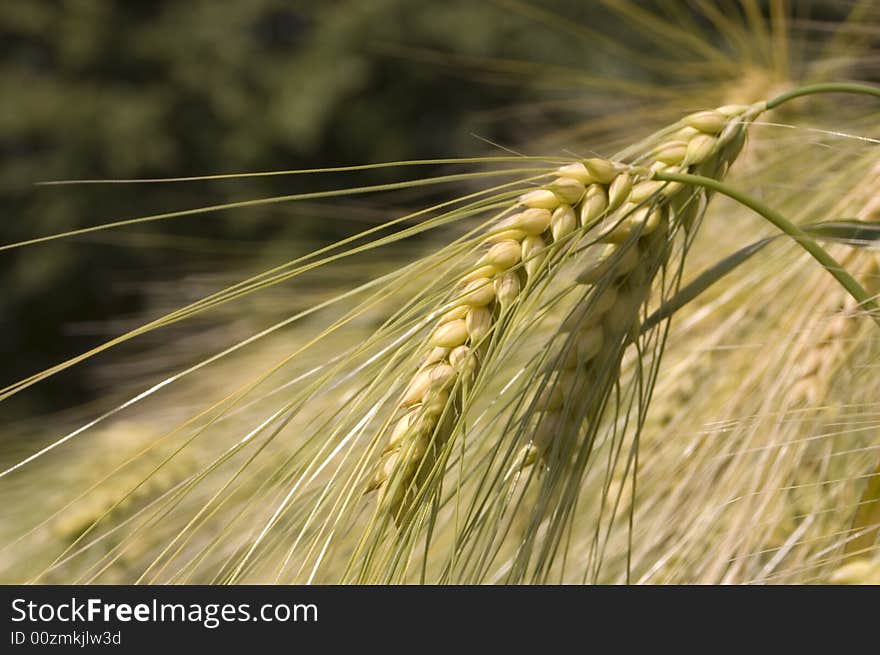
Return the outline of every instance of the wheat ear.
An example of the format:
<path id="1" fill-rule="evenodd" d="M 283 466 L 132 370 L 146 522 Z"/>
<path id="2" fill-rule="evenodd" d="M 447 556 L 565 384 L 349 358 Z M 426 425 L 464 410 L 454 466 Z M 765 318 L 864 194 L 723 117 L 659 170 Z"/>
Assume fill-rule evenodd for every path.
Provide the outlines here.
<path id="1" fill-rule="evenodd" d="M 400 522 L 419 494 L 453 428 L 464 403 L 464 392 L 476 375 L 501 318 L 547 270 L 546 260 L 553 247 L 574 236 L 593 235 L 593 242 L 607 243 L 603 256 L 580 277 L 580 282 L 594 285 L 603 296 L 590 304 L 592 315 L 587 323 L 581 322 L 576 352 L 559 372 L 563 378 L 601 352 L 617 350 L 602 345 L 617 340 L 617 335 L 637 331 L 636 316 L 649 290 L 655 273 L 668 255 L 667 240 L 672 210 L 676 227 L 688 227 L 697 212 L 693 196 L 683 185 L 649 179 L 654 171 L 699 171 L 722 176 L 741 148 L 745 129 L 743 121 L 762 111 L 762 106 L 736 105 L 692 114 L 668 132 L 670 137 L 635 166 L 594 158 L 560 167 L 553 183 L 522 195 L 513 214 L 501 220 L 484 239 L 485 254 L 458 283 L 456 291 L 430 337 L 421 363 L 398 403 L 399 418 L 394 421 L 377 471 L 369 487 L 380 490 L 382 504 Z M 529 464 L 549 440 L 543 434 L 536 435 L 521 461 Z M 550 398 L 541 402 L 546 412 L 557 411 L 558 402 Z"/>
<path id="2" fill-rule="evenodd" d="M 640 309 L 649 299 L 655 277 L 668 260 L 676 233 L 681 229 L 690 230 L 699 207 L 698 192 L 678 184 L 671 184 L 649 179 L 651 172 L 700 170 L 713 177 L 722 178 L 741 150 L 746 127 L 744 122 L 761 111 L 761 107 L 736 105 L 692 114 L 684 119 L 680 128 L 650 154 L 650 160 L 624 174 L 633 180 L 616 212 L 606 220 L 613 228 L 599 234 L 598 240 L 607 242 L 605 252 L 577 280 L 592 287 L 580 308 L 568 316 L 561 330 L 568 338 L 546 374 L 546 383 L 536 398 L 537 425 L 516 461 L 516 467 L 527 467 L 540 458 L 547 464 L 552 445 L 564 434 L 575 434 L 581 421 L 595 422 L 607 396 L 617 377 L 625 347 L 637 339 L 641 328 Z"/>
<path id="3" fill-rule="evenodd" d="M 461 278 L 427 342 L 421 363 L 398 403 L 399 417 L 393 424 L 378 468 L 368 489 L 380 489 L 383 503 L 399 521 L 406 507 L 414 498 L 424 480 L 430 473 L 438 451 L 446 441 L 463 403 L 463 389 L 472 382 L 486 356 L 492 334 L 502 317 L 513 305 L 528 284 L 540 275 L 552 245 L 568 237 L 580 224 L 593 223 L 606 211 L 608 204 L 606 184 L 618 175 L 619 166 L 598 158 L 560 168 L 558 178 L 545 188 L 532 190 L 522 196 L 511 214 L 496 224 L 483 240 L 484 253 L 468 273 Z"/>

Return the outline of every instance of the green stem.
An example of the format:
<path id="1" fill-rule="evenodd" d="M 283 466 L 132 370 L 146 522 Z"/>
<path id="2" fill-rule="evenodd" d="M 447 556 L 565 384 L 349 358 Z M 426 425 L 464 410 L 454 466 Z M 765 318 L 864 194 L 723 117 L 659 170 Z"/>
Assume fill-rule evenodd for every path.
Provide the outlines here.
<path id="1" fill-rule="evenodd" d="M 794 89 L 780 95 L 766 103 L 766 109 L 772 109 L 792 99 L 808 95 L 830 93 L 846 93 L 868 95 L 880 97 L 880 87 L 869 85 L 853 83 L 821 83 L 823 84 L 808 85 Z"/>
<path id="2" fill-rule="evenodd" d="M 860 305 L 871 314 L 873 319 L 880 325 L 880 311 L 869 293 L 824 249 L 804 231 L 775 210 L 754 198 L 711 178 L 691 174 L 662 172 L 653 173 L 653 179 L 670 182 L 677 182 L 689 185 L 702 187 L 722 193 L 759 214 L 795 241 L 835 277 L 835 278 Z"/>

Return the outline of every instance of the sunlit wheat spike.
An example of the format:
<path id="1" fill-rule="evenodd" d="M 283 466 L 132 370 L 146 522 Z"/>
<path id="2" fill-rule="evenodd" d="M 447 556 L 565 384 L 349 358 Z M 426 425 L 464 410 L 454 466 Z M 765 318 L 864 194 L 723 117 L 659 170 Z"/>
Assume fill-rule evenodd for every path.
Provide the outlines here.
<path id="1" fill-rule="evenodd" d="M 610 245 L 603 257 L 584 274 L 583 281 L 591 281 L 608 302 L 600 301 L 577 331 L 580 353 L 568 357 L 558 376 L 570 384 L 553 384 L 550 397 L 539 402 L 539 409 L 561 411 L 561 403 L 556 396 L 567 393 L 578 377 L 578 356 L 585 366 L 594 356 L 603 361 L 602 368 L 614 369 L 626 337 L 639 331 L 636 316 L 651 288 L 653 278 L 669 253 L 667 241 L 680 228 L 689 229 L 697 202 L 678 185 L 654 184 L 647 179 L 656 166 L 685 170 L 698 169 L 721 175 L 739 153 L 745 129 L 742 120 L 761 112 L 760 105 L 727 112 L 703 112 L 685 118 L 683 124 L 694 131 L 688 139 L 659 144 L 637 168 L 595 157 L 559 168 L 559 177 L 545 187 L 524 194 L 511 212 L 485 238 L 485 253 L 455 288 L 427 344 L 422 364 L 405 389 L 378 468 L 369 489 L 380 489 L 380 502 L 400 523 L 411 511 L 429 476 L 437 474 L 436 463 L 467 401 L 467 393 L 502 324 L 505 312 L 548 273 L 548 256 L 560 243 L 585 237 Z M 545 433 L 559 429 L 559 418 L 549 418 L 520 459 L 526 465 L 545 450 L 550 439 Z"/>

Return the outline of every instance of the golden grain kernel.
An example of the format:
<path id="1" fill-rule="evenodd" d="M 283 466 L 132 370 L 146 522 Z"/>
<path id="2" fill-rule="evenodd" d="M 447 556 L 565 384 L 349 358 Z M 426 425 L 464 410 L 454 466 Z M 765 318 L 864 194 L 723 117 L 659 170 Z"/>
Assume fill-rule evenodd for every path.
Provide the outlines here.
<path id="1" fill-rule="evenodd" d="M 577 337 L 577 352 L 578 358 L 581 363 L 585 363 L 594 358 L 601 351 L 604 340 L 604 332 L 601 325 L 596 325 L 581 332 Z"/>
<path id="2" fill-rule="evenodd" d="M 571 177 L 560 177 L 555 180 L 549 185 L 549 189 L 564 203 L 571 204 L 576 204 L 583 196 L 585 192 L 585 184 Z"/>
<path id="3" fill-rule="evenodd" d="M 679 182 L 665 182 L 661 190 L 661 195 L 668 198 L 674 195 L 683 189 L 684 185 Z M 678 166 L 667 166 L 664 171 L 666 172 L 675 174 L 683 172 L 682 168 Z"/>
<path id="4" fill-rule="evenodd" d="M 485 240 L 488 243 L 495 243 L 507 240 L 520 241 L 527 235 L 523 230 L 514 228 L 509 228 L 507 229 L 501 229 L 500 231 L 494 232 L 488 235 Z"/>
<path id="5" fill-rule="evenodd" d="M 391 478 L 394 473 L 401 456 L 401 450 L 394 450 L 396 451 L 389 452 L 383 459 L 381 467 L 376 477 L 381 479 L 380 485 Z"/>
<path id="6" fill-rule="evenodd" d="M 654 161 L 649 168 L 652 172 L 680 172 L 686 170 L 679 164 L 668 164 L 658 161 Z"/>
<path id="7" fill-rule="evenodd" d="M 625 221 L 627 237 L 633 234 L 642 237 L 652 233 L 658 226 L 663 216 L 663 212 L 661 208 L 656 206 L 645 206 L 635 210 L 629 218 Z"/>
<path id="8" fill-rule="evenodd" d="M 716 108 L 715 111 L 728 118 L 742 114 L 749 109 L 749 105 L 735 104 L 729 104 L 731 105 L 726 105 Z"/>
<path id="9" fill-rule="evenodd" d="M 530 208 L 552 210 L 556 208 L 562 201 L 553 192 L 548 189 L 535 189 L 520 196 L 519 201 L 520 204 Z"/>
<path id="10" fill-rule="evenodd" d="M 640 258 L 637 248 L 629 248 L 624 248 L 622 252 L 614 265 L 614 272 L 617 277 L 629 274 L 638 266 Z M 614 245 L 613 248 L 618 249 Z"/>
<path id="11" fill-rule="evenodd" d="M 471 344 L 479 344 L 489 332 L 492 326 L 492 313 L 485 307 L 474 307 L 469 310 L 466 318 L 466 322 Z"/>
<path id="12" fill-rule="evenodd" d="M 481 261 L 497 267 L 498 272 L 506 270 L 514 266 L 519 263 L 521 254 L 521 246 L 520 242 L 510 240 L 506 240 L 493 245 Z M 490 274 L 484 277 L 492 277 Z"/>
<path id="13" fill-rule="evenodd" d="M 503 308 L 510 306 L 517 298 L 521 290 L 521 285 L 518 273 L 514 271 L 507 271 L 496 278 L 494 283 L 496 298 Z"/>
<path id="14" fill-rule="evenodd" d="M 553 376 L 549 379 L 539 395 L 536 402 L 536 408 L 542 411 L 549 412 L 554 412 L 562 409 L 565 404 L 567 398 L 570 396 L 578 381 L 578 373 L 572 369 L 565 369 L 554 372 Z"/>
<path id="15" fill-rule="evenodd" d="M 590 174 L 584 164 L 580 162 L 564 165 L 557 169 L 558 175 L 576 180 L 586 185 L 596 181 Z"/>
<path id="16" fill-rule="evenodd" d="M 700 134 L 691 139 L 688 144 L 686 153 L 683 161 L 683 165 L 699 164 L 709 157 L 715 148 L 718 142 L 716 138 L 707 134 Z"/>
<path id="17" fill-rule="evenodd" d="M 575 369 L 591 360 L 600 352 L 603 342 L 603 330 L 599 321 L 587 320 L 587 325 L 581 324 L 576 326 L 577 331 L 574 335 L 570 346 L 565 354 L 561 369 Z"/>
<path id="18" fill-rule="evenodd" d="M 439 325 L 432 335 L 430 341 L 430 345 L 448 348 L 454 348 L 464 343 L 467 339 L 468 335 L 466 323 L 464 319 L 458 319 Z"/>
<path id="19" fill-rule="evenodd" d="M 668 135 L 671 140 L 688 141 L 696 135 L 700 134 L 700 130 L 689 126 L 685 126 Z"/>
<path id="20" fill-rule="evenodd" d="M 470 351 L 466 357 L 462 360 L 458 366 L 463 383 L 466 384 L 473 380 L 477 372 L 479 363 L 474 352 Z"/>
<path id="21" fill-rule="evenodd" d="M 576 345 L 575 343 L 567 344 L 567 350 L 563 350 L 562 357 L 561 369 L 573 369 L 578 366 L 579 362 Z"/>
<path id="22" fill-rule="evenodd" d="M 421 408 L 415 408 L 410 410 L 398 419 L 393 428 L 388 442 L 385 447 L 384 452 L 388 452 L 396 449 L 408 434 L 415 431 L 413 427 L 417 422 L 421 413 Z"/>
<path id="23" fill-rule="evenodd" d="M 647 200 L 655 194 L 659 193 L 666 183 L 662 181 L 652 180 L 645 180 L 636 184 L 633 188 L 630 198 L 630 202 L 637 204 L 639 204 Z"/>
<path id="24" fill-rule="evenodd" d="M 569 205 L 562 205 L 554 211 L 551 218 L 551 231 L 554 241 L 558 241 L 574 231 L 577 227 L 577 219 L 573 208 Z"/>
<path id="25" fill-rule="evenodd" d="M 430 387 L 430 375 L 427 370 L 423 370 L 413 377 L 406 389 L 400 401 L 401 405 L 406 407 L 418 404 L 422 402 Z"/>
<path id="26" fill-rule="evenodd" d="M 662 217 L 662 213 L 658 207 L 637 207 L 630 212 L 628 216 L 617 225 L 608 234 L 603 236 L 603 240 L 610 243 L 619 244 L 624 242 L 635 234 L 640 237 L 652 233 L 658 226 Z"/>
<path id="27" fill-rule="evenodd" d="M 434 347 L 423 357 L 420 363 L 422 367 L 439 362 L 447 358 L 450 352 L 448 348 Z"/>
<path id="28" fill-rule="evenodd" d="M 444 313 L 438 320 L 438 325 L 455 320 L 462 319 L 466 316 L 468 309 L 468 305 L 459 305 Z"/>
<path id="29" fill-rule="evenodd" d="M 405 449 L 405 453 L 407 460 L 407 465 L 413 471 L 417 470 L 430 445 L 430 435 L 419 434 L 410 440 L 409 444 Z"/>
<path id="30" fill-rule="evenodd" d="M 522 259 L 527 275 L 531 278 L 536 274 L 543 264 L 546 258 L 546 244 L 542 236 L 530 236 L 525 238 L 522 243 Z"/>
<path id="31" fill-rule="evenodd" d="M 632 233 L 632 216 L 623 219 L 615 218 L 615 223 L 599 236 L 598 239 L 603 242 L 613 244 L 621 244 L 627 241 L 630 237 Z"/>
<path id="32" fill-rule="evenodd" d="M 746 133 L 743 124 L 736 122 L 730 122 L 718 137 L 718 142 L 724 144 L 723 159 L 722 163 L 727 166 L 738 156 L 745 144 L 745 137 Z"/>
<path id="33" fill-rule="evenodd" d="M 479 278 L 471 281 L 464 287 L 460 301 L 464 304 L 472 306 L 481 306 L 486 305 L 494 300 L 494 287 L 492 281 L 487 278 Z"/>
<path id="34" fill-rule="evenodd" d="M 453 379 L 455 372 L 451 365 L 444 363 L 437 363 L 423 369 L 417 373 L 411 381 L 400 403 L 405 406 L 421 403 L 432 388 L 443 388 Z"/>
<path id="35" fill-rule="evenodd" d="M 550 224 L 551 217 L 551 213 L 548 209 L 531 208 L 511 218 L 511 224 L 512 226 L 526 233 L 526 235 L 537 235 L 541 234 L 547 230 Z M 560 205 L 557 201 L 556 206 Z"/>
<path id="36" fill-rule="evenodd" d="M 452 366 L 459 368 L 464 361 L 466 360 L 470 353 L 470 349 L 466 345 L 461 345 L 451 350 L 449 354 L 449 361 Z"/>
<path id="37" fill-rule="evenodd" d="M 667 217 L 668 211 L 666 206 L 654 206 L 648 213 L 644 222 L 640 236 L 644 236 L 653 233 Z"/>
<path id="38" fill-rule="evenodd" d="M 717 110 L 697 112 L 685 117 L 682 121 L 687 125 L 705 133 L 716 134 L 721 131 L 727 122 L 727 116 Z"/>
<path id="39" fill-rule="evenodd" d="M 583 163 L 586 169 L 593 180 L 603 184 L 608 184 L 615 178 L 619 171 L 619 167 L 609 160 L 598 158 L 592 158 L 584 161 Z"/>
<path id="40" fill-rule="evenodd" d="M 484 278 L 490 278 L 501 272 L 500 268 L 492 264 L 482 264 L 464 276 L 459 281 L 459 285 L 465 285 L 474 280 Z"/>
<path id="41" fill-rule="evenodd" d="M 624 172 L 616 176 L 609 186 L 608 191 L 608 203 L 607 212 L 612 212 L 624 203 L 629 196 L 632 188 L 632 181 L 631 177 L 628 173 Z"/>
<path id="42" fill-rule="evenodd" d="M 433 390 L 427 397 L 422 405 L 422 411 L 426 419 L 425 426 L 428 428 L 421 430 L 422 433 L 426 432 L 432 432 L 437 420 L 442 414 L 449 400 L 449 391 L 447 387 Z"/>
<path id="43" fill-rule="evenodd" d="M 451 365 L 444 363 L 437 363 L 425 370 L 430 370 L 430 374 L 432 385 L 439 388 L 444 387 L 453 379 L 455 372 Z"/>
<path id="44" fill-rule="evenodd" d="M 687 149 L 688 143 L 683 141 L 672 141 L 661 145 L 658 149 L 655 155 L 656 160 L 666 164 L 678 164 L 682 162 L 687 153 Z"/>
<path id="45" fill-rule="evenodd" d="M 585 227 L 590 227 L 605 213 L 608 206 L 608 197 L 604 187 L 598 184 L 594 184 L 587 188 L 580 212 L 580 224 Z"/>

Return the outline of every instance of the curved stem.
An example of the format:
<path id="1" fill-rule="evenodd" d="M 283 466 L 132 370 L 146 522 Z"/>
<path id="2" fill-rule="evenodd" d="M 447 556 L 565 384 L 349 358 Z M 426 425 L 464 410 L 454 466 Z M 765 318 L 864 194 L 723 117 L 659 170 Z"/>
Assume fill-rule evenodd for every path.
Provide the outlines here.
<path id="1" fill-rule="evenodd" d="M 852 83 L 821 83 L 823 84 L 808 85 L 794 89 L 780 95 L 766 103 L 766 109 L 773 109 L 786 102 L 795 98 L 809 95 L 829 93 L 846 93 L 868 95 L 880 97 L 880 87 L 871 85 Z"/>
<path id="2" fill-rule="evenodd" d="M 655 172 L 652 177 L 657 180 L 680 183 L 707 188 L 723 194 L 756 212 L 794 240 L 826 269 L 872 317 L 880 326 L 880 310 L 870 295 L 834 258 L 803 230 L 775 210 L 749 195 L 732 188 L 714 179 L 697 175 L 679 173 Z"/>

